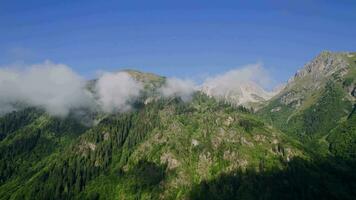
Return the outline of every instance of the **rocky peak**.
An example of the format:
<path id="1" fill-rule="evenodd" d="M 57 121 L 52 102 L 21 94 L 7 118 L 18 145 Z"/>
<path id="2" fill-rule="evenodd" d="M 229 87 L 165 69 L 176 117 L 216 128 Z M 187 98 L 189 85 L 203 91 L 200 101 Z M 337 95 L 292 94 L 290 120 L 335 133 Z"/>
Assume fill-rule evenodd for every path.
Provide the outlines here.
<path id="1" fill-rule="evenodd" d="M 320 53 L 317 57 L 310 62 L 305 65 L 302 69 L 297 72 L 292 80 L 305 77 L 308 76 L 312 76 L 313 79 L 317 80 L 321 78 L 329 76 L 338 71 L 345 73 L 348 65 L 348 63 L 344 58 L 345 53 L 334 53 L 327 51 L 323 51 L 325 52 Z"/>
<path id="2" fill-rule="evenodd" d="M 143 72 L 136 70 L 128 69 L 124 69 L 126 70 L 122 70 L 122 71 L 127 73 L 132 77 L 138 81 L 145 82 L 143 83 L 150 82 L 159 82 L 165 79 L 164 78 L 164 77 L 151 73 Z"/>
<path id="3" fill-rule="evenodd" d="M 121 71 L 128 73 L 131 77 L 137 81 L 142 83 L 146 89 L 152 90 L 157 88 L 161 86 L 165 81 L 166 78 L 162 76 L 157 75 L 152 73 L 143 72 L 136 70 L 128 69 L 126 69 Z"/>
<path id="4" fill-rule="evenodd" d="M 239 84 L 233 87 L 224 88 L 218 87 L 214 87 L 213 85 L 203 86 L 201 90 L 204 93 L 211 97 L 214 97 L 221 100 L 237 105 L 247 105 L 250 103 L 262 102 L 272 98 L 275 93 L 273 92 L 268 92 L 266 91 L 261 87 L 257 84 L 251 81 L 249 82 L 242 82 Z"/>
<path id="5" fill-rule="evenodd" d="M 348 73 L 349 67 L 349 63 L 347 59 L 347 53 L 337 53 L 326 51 L 324 51 L 307 64 L 294 75 L 288 82 L 286 86 L 281 92 L 279 96 L 279 99 L 282 104 L 289 105 L 294 108 L 298 108 L 302 105 L 303 101 L 308 98 L 312 91 L 316 91 L 325 86 L 326 82 L 336 77 L 342 77 Z"/>

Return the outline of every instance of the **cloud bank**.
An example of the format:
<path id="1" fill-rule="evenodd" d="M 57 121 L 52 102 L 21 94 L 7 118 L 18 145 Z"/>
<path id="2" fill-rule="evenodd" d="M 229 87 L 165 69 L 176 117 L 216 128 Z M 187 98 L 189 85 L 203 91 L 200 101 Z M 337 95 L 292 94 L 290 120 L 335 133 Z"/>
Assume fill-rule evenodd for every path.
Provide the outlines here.
<path id="1" fill-rule="evenodd" d="M 161 93 L 163 97 L 180 97 L 183 101 L 187 101 L 191 100 L 192 96 L 192 95 L 197 89 L 197 87 L 194 82 L 190 80 L 186 80 L 175 78 L 167 78 L 165 84 L 160 89 L 160 93 Z"/>
<path id="2" fill-rule="evenodd" d="M 124 112 L 130 110 L 133 101 L 140 97 L 141 92 L 144 88 L 144 83 L 132 78 L 130 74 L 126 72 L 121 72 L 113 73 L 103 72 L 96 81 L 94 85 L 88 85 L 87 81 L 67 66 L 46 61 L 46 62 L 15 69 L 15 67 L 0 68 L 0 114 L 4 114 L 20 108 L 22 106 L 31 106 L 40 107 L 46 110 L 51 115 L 64 117 L 69 114 L 72 109 L 77 110 L 83 108 L 93 110 L 99 110 L 107 113 L 120 112 Z M 158 89 L 161 96 L 166 98 L 173 97 L 179 97 L 184 101 L 190 101 L 194 92 L 200 89 L 212 96 L 220 97 L 232 92 L 238 92 L 243 93 L 250 90 L 263 94 L 264 90 L 260 89 L 256 85 L 267 87 L 271 86 L 272 80 L 266 70 L 259 64 L 245 66 L 245 67 L 229 71 L 223 74 L 206 79 L 201 86 L 197 86 L 192 80 L 173 78 L 167 78 L 164 85 Z M 251 84 L 247 87 L 242 85 L 253 82 L 257 85 Z M 249 100 L 251 97 L 247 95 L 246 99 Z"/>
<path id="3" fill-rule="evenodd" d="M 59 64 L 55 64 L 49 61 L 39 64 L 30 66 L 22 70 L 6 69 L 0 69 L 0 113 L 5 113 L 16 109 L 16 104 L 24 104 L 34 106 L 42 107 L 50 114 L 58 116 L 64 116 L 69 113 L 70 109 L 91 106 L 92 103 L 90 95 L 85 89 L 85 80 L 79 76 L 68 67 L 65 65 Z"/>
<path id="4" fill-rule="evenodd" d="M 0 68 L 0 114 L 5 114 L 15 110 L 22 106 L 32 106 L 44 108 L 50 114 L 56 116 L 65 117 L 73 109 L 83 108 L 90 109 L 98 109 L 108 113 L 117 112 L 123 112 L 131 109 L 130 102 L 139 96 L 140 92 L 143 88 L 143 85 L 135 80 L 127 72 L 110 73 L 104 72 L 97 80 L 94 87 L 95 94 L 91 93 L 87 88 L 87 81 L 72 70 L 68 66 L 61 64 L 56 64 L 46 60 L 44 63 L 17 68 L 13 66 L 6 68 Z"/>
<path id="5" fill-rule="evenodd" d="M 143 88 L 143 85 L 139 82 L 133 79 L 128 73 L 124 72 L 119 72 L 117 73 L 104 73 L 98 80 L 96 86 L 96 91 L 99 98 L 99 103 L 102 108 L 104 112 L 117 112 L 115 111 L 123 112 L 129 110 L 131 107 L 129 102 L 140 96 L 140 92 Z"/>

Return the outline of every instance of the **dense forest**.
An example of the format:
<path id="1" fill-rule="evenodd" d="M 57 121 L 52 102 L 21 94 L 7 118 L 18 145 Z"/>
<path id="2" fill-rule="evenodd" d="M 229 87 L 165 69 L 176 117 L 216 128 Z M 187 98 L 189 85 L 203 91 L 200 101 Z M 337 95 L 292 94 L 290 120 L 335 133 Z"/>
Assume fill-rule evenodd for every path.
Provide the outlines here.
<path id="1" fill-rule="evenodd" d="M 257 119 L 251 111 L 242 107 L 235 108 L 226 104 L 220 103 L 203 95 L 196 95 L 193 102 L 188 104 L 179 100 L 159 101 L 132 112 L 107 116 L 99 124 L 92 128 L 84 127 L 71 121 L 53 118 L 36 109 L 29 109 L 4 116 L 1 125 L 5 138 L 1 143 L 1 195 L 2 199 L 137 199 L 155 199 L 159 198 L 172 199 L 180 198 L 197 199 L 352 199 L 355 195 L 354 150 L 354 114 L 336 128 L 327 139 L 331 141 L 330 149 L 331 155 L 324 158 L 302 153 L 304 146 L 283 134 L 272 138 L 268 138 L 274 131 L 266 127 L 264 122 Z M 232 140 L 237 139 L 241 140 L 233 147 L 226 141 L 219 147 L 214 147 L 216 138 L 211 135 L 221 127 L 237 131 L 225 136 Z M 175 134 L 167 130 L 184 128 L 184 136 L 170 136 L 174 141 L 164 143 L 171 150 L 168 150 L 158 141 L 170 138 L 160 134 L 164 129 L 166 134 Z M 162 155 L 169 152 L 186 156 L 168 160 L 162 162 Z M 225 115 L 237 121 L 235 125 L 228 125 L 226 121 L 214 122 L 225 118 L 217 115 Z M 207 134 L 196 140 L 200 143 L 196 147 L 189 142 L 194 134 Z M 245 152 L 244 159 L 227 153 L 227 149 L 238 152 Z M 187 173 L 189 183 L 178 183 L 181 177 L 178 173 Z M 245 164 L 230 168 L 234 158 Z M 146 151 L 136 151 L 146 144 L 152 146 Z M 172 182 L 178 184 L 189 184 L 174 189 Z M 267 131 L 267 135 L 260 135 L 260 131 Z M 211 166 L 206 170 L 203 162 Z M 274 140 L 281 140 L 274 145 Z M 200 123 L 208 123 L 205 127 Z M 180 162 L 180 166 L 173 165 Z M 256 133 L 260 138 L 256 139 Z"/>
<path id="2" fill-rule="evenodd" d="M 170 199 L 351 199 L 356 199 L 356 108 L 354 91 L 355 83 L 355 65 L 350 65 L 349 71 L 341 77 L 337 71 L 330 77 L 319 77 L 314 74 L 298 77 L 278 95 L 257 108 L 236 105 L 230 102 L 218 100 L 201 92 L 195 92 L 191 100 L 186 101 L 178 97 L 158 97 L 155 88 L 163 82 L 163 78 L 154 78 L 157 82 L 146 89 L 140 98 L 132 103 L 132 109 L 126 112 L 101 113 L 88 110 L 85 120 L 73 112 L 66 117 L 54 117 L 41 108 L 31 107 L 15 110 L 0 117 L 0 199 Z M 317 77 L 318 89 L 310 88 L 309 81 L 313 81 Z M 136 77 L 145 78 L 145 74 L 134 72 Z M 82 122 L 91 119 L 91 124 Z M 324 59 L 324 53 L 319 59 Z"/>

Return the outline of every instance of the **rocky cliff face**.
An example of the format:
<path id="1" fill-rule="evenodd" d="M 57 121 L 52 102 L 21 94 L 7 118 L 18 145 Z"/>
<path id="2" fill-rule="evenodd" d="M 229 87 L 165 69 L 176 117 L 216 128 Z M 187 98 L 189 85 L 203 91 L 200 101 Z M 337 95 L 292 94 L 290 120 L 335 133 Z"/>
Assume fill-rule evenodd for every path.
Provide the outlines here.
<path id="1" fill-rule="evenodd" d="M 279 93 L 278 97 L 281 103 L 285 105 L 289 105 L 295 108 L 299 108 L 305 100 L 309 98 L 312 92 L 310 91 L 316 91 L 322 89 L 328 81 L 333 80 L 342 80 L 348 73 L 351 67 L 350 62 L 346 59 L 349 54 L 345 53 L 334 53 L 325 51 L 321 53 L 314 59 L 308 63 L 291 78 L 288 82 L 284 90 Z"/>
<path id="2" fill-rule="evenodd" d="M 303 68 L 296 73 L 294 79 L 291 80 L 297 80 L 301 78 L 309 76 L 315 81 L 319 81 L 326 77 L 327 77 L 337 72 L 339 72 L 343 75 L 347 73 L 348 62 L 345 60 L 344 56 L 346 56 L 346 53 L 333 53 L 329 52 L 325 51 L 327 52 L 323 52 L 310 62 L 306 64 Z"/>

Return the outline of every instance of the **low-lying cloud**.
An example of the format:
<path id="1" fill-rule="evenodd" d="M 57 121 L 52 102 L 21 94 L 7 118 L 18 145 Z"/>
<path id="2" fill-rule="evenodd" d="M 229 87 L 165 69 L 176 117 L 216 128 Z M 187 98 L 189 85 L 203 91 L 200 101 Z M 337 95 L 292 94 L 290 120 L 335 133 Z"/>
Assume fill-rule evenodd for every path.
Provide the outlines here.
<path id="1" fill-rule="evenodd" d="M 64 64 L 55 64 L 49 61 L 43 63 L 29 66 L 21 70 L 16 70 L 8 68 L 0 69 L 0 113 L 5 113 L 16 109 L 16 105 L 24 104 L 34 106 L 42 107 L 50 114 L 58 116 L 66 116 L 72 108 L 88 107 L 93 103 L 89 92 L 85 90 L 85 80 Z"/>
<path id="2" fill-rule="evenodd" d="M 144 88 L 144 83 L 132 78 L 128 72 L 102 73 L 90 89 L 87 81 L 67 66 L 46 61 L 46 62 L 17 69 L 13 67 L 4 68 L 0 68 L 0 114 L 4 114 L 17 109 L 23 105 L 30 106 L 41 107 L 46 110 L 49 114 L 57 116 L 65 116 L 69 114 L 71 110 L 79 110 L 83 108 L 94 110 L 100 110 L 107 113 L 120 112 L 124 112 L 130 110 L 133 101 L 140 97 L 141 92 Z M 208 88 L 212 96 L 222 96 L 229 92 L 239 90 L 241 85 L 247 82 L 253 82 L 261 86 L 269 87 L 272 82 L 269 75 L 259 63 L 255 65 L 249 65 L 240 69 L 232 70 L 220 75 L 206 79 L 201 86 L 197 86 L 193 80 L 173 78 L 167 78 L 164 85 L 158 90 L 163 98 L 178 97 L 185 101 L 191 100 L 193 93 L 200 89 Z"/>
<path id="3" fill-rule="evenodd" d="M 270 77 L 269 73 L 263 68 L 262 64 L 254 64 L 250 65 L 247 65 L 241 68 L 231 70 L 219 75 L 213 77 L 207 78 L 203 84 L 203 85 L 207 85 L 218 86 L 222 89 L 230 89 L 239 84 L 252 81 L 261 86 L 270 87 L 273 81 Z"/>
<path id="4" fill-rule="evenodd" d="M 252 91 L 257 93 L 262 97 L 269 98 L 269 93 L 263 90 L 271 87 L 273 82 L 268 72 L 263 67 L 261 64 L 255 64 L 251 65 L 248 65 L 244 67 L 232 70 L 217 76 L 208 78 L 204 82 L 201 87 L 203 91 L 212 96 L 225 98 L 230 95 L 240 95 L 238 100 L 242 102 L 239 103 L 243 103 L 246 101 L 250 101 L 251 99 L 248 94 L 244 93 L 245 90 Z"/>
<path id="5" fill-rule="evenodd" d="M 14 67 L 0 68 L 0 115 L 13 111 L 22 106 L 31 106 L 40 107 L 46 110 L 51 115 L 63 117 L 69 114 L 71 110 L 80 108 L 100 110 L 110 113 L 115 112 L 123 112 L 129 110 L 131 101 L 138 97 L 144 86 L 135 80 L 126 72 L 108 73 L 103 73 L 97 80 L 94 87 L 95 94 L 89 92 L 87 82 L 84 78 L 77 74 L 67 66 L 62 64 L 56 64 L 49 61 L 40 64 L 32 65 L 14 69 Z"/>
<path id="6" fill-rule="evenodd" d="M 160 88 L 160 92 L 163 96 L 164 97 L 179 97 L 184 101 L 188 101 L 192 98 L 192 94 L 197 90 L 197 87 L 193 81 L 189 80 L 180 79 L 176 78 L 167 78 L 165 84 Z"/>
<path id="7" fill-rule="evenodd" d="M 99 99 L 99 103 L 104 112 L 110 112 L 118 112 L 116 111 L 123 112 L 129 110 L 131 107 L 130 101 L 134 100 L 135 98 L 139 97 L 140 93 L 144 86 L 139 82 L 133 79 L 128 73 L 124 72 L 119 72 L 117 73 L 104 73 L 98 80 L 96 86 L 96 91 Z"/>

